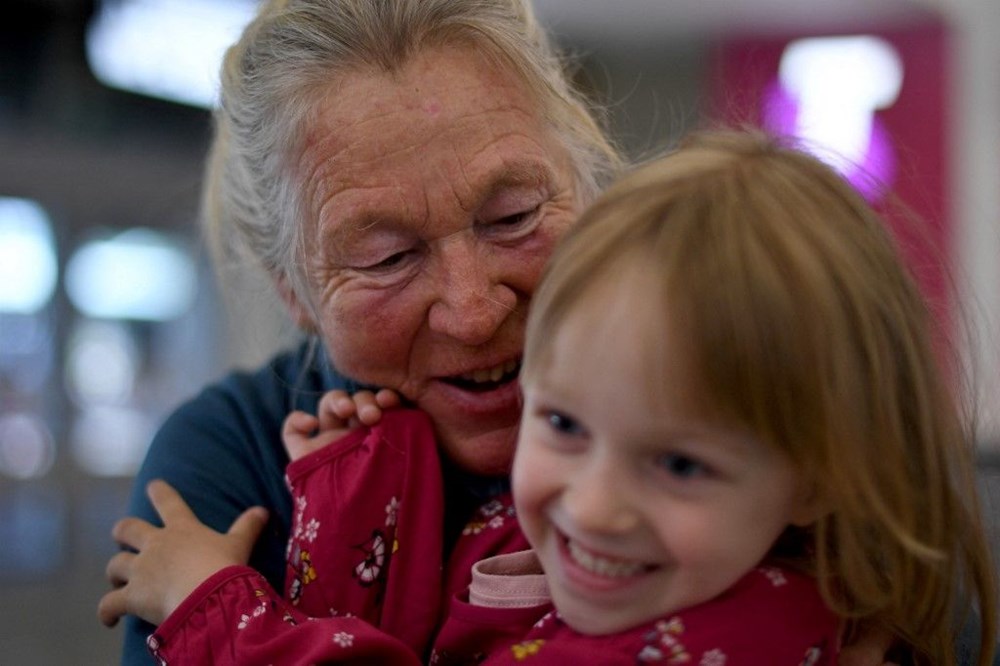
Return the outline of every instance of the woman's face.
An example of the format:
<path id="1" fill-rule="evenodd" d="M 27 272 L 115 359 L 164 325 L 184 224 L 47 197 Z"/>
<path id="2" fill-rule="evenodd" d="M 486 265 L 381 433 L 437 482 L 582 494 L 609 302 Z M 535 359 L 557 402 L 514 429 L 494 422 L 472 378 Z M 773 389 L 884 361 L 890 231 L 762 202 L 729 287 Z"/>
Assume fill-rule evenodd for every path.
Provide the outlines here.
<path id="1" fill-rule="evenodd" d="M 516 377 L 522 354 L 525 318 L 530 297 L 558 238 L 578 216 L 580 206 L 567 156 L 543 121 L 530 96 L 518 80 L 471 49 L 437 49 L 418 54 L 398 73 L 362 69 L 340 77 L 325 93 L 310 124 L 298 171 L 305 192 L 308 285 L 319 329 L 339 371 L 360 381 L 396 390 L 431 416 L 445 452 L 462 468 L 481 474 L 503 474 L 509 470 L 519 417 L 520 399 Z"/>

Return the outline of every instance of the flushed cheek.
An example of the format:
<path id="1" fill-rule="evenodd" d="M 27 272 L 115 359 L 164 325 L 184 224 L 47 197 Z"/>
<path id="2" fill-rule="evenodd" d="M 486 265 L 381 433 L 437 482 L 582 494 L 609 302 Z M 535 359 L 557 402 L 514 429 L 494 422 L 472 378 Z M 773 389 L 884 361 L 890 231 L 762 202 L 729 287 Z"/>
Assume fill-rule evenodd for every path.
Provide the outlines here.
<path id="1" fill-rule="evenodd" d="M 536 454 L 530 445 L 525 445 L 522 439 L 515 454 L 512 476 L 512 486 L 516 509 L 522 529 L 533 546 L 541 546 L 539 542 L 547 530 L 548 520 L 545 513 L 546 504 L 557 495 L 556 481 L 565 474 L 544 457 Z"/>
<path id="2" fill-rule="evenodd" d="M 374 294 L 358 295 L 344 294 L 328 300 L 323 306 L 322 333 L 335 366 L 340 372 L 358 381 L 399 390 L 409 399 L 415 396 L 408 395 L 410 380 L 410 369 L 415 360 L 411 357 L 420 322 L 418 307 L 404 299 Z"/>

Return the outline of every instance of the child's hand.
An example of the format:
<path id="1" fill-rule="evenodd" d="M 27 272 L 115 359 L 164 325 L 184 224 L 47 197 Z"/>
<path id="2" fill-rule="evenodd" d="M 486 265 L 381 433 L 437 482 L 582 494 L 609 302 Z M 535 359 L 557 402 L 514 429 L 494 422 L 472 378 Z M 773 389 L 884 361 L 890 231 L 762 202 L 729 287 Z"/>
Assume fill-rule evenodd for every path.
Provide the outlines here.
<path id="1" fill-rule="evenodd" d="M 153 624 L 161 624 L 199 584 L 227 566 L 247 563 L 254 543 L 267 521 L 267 511 L 260 507 L 251 508 L 239 516 L 225 534 L 218 533 L 200 522 L 177 492 L 164 481 L 153 481 L 147 487 L 147 494 L 165 526 L 160 528 L 138 518 L 126 518 L 117 522 L 112 531 L 113 538 L 120 544 L 138 552 L 123 551 L 112 557 L 106 569 L 106 574 L 114 589 L 103 596 L 98 605 L 98 616 L 105 625 L 113 627 L 124 614 L 133 614 Z"/>
<path id="2" fill-rule="evenodd" d="M 361 425 L 372 426 L 380 421 L 383 410 L 399 407 L 400 399 L 397 393 L 390 389 L 382 389 L 375 393 L 365 390 L 352 395 L 342 390 L 329 391 L 320 400 L 317 416 L 300 411 L 292 412 L 285 420 L 282 431 L 282 440 L 291 460 L 296 460 L 331 443 L 350 430 Z"/>

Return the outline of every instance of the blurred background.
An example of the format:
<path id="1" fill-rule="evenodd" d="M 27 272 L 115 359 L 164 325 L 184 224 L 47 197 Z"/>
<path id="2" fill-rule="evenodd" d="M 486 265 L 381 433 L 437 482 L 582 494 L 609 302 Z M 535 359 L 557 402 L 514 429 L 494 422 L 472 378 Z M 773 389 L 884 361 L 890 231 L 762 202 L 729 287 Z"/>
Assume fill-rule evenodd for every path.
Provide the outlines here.
<path id="1" fill-rule="evenodd" d="M 114 549 L 108 530 L 124 509 L 130 482 L 154 428 L 167 411 L 229 367 L 254 365 L 287 340 L 291 330 L 276 310 L 267 284 L 248 274 L 219 290 L 200 239 L 196 218 L 219 56 L 256 7 L 254 0 L 6 0 L 0 31 L 0 599 L 0 663 L 116 663 L 121 631 L 104 629 L 96 619 L 95 606 L 105 586 L 102 569 Z M 1000 3 L 977 0 L 535 0 L 539 13 L 563 46 L 578 56 L 580 81 L 606 105 L 615 134 L 633 157 L 647 155 L 691 128 L 716 121 L 753 123 L 804 137 L 877 204 L 896 195 L 928 223 L 920 233 L 898 224 L 904 247 L 945 326 L 958 330 L 959 312 L 972 316 L 973 326 L 956 337 L 975 372 L 980 418 L 981 483 L 995 533 L 1000 522 L 1000 142 Z"/>

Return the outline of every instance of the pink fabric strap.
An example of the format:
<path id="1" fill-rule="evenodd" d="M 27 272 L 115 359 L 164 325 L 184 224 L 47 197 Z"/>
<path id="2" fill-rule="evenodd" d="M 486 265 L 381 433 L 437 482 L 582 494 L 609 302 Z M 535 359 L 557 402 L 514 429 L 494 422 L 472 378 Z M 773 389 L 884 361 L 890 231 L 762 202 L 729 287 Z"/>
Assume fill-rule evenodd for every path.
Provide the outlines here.
<path id="1" fill-rule="evenodd" d="M 469 601 L 473 605 L 497 608 L 522 608 L 542 605 L 550 603 L 551 599 L 545 578 L 538 559 L 531 550 L 498 555 L 477 562 L 472 568 L 472 580 L 469 590 Z"/>

